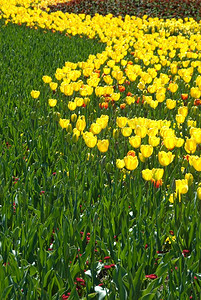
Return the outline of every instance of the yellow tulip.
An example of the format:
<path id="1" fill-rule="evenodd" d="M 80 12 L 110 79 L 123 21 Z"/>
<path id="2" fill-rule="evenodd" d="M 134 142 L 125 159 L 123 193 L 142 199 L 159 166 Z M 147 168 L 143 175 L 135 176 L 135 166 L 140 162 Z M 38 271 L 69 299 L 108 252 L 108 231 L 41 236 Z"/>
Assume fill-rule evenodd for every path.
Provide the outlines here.
<path id="1" fill-rule="evenodd" d="M 141 145 L 140 150 L 143 156 L 143 157 L 147 158 L 151 156 L 153 152 L 153 146 L 149 145 Z"/>
<path id="2" fill-rule="evenodd" d="M 147 127 L 143 126 L 137 125 L 135 131 L 136 135 L 141 136 L 139 137 L 144 138 L 147 134 L 147 130 L 148 132 Z"/>
<path id="3" fill-rule="evenodd" d="M 193 154 L 196 150 L 197 145 L 195 140 L 192 138 L 188 139 L 187 138 L 184 146 L 184 147 L 187 153 Z"/>
<path id="4" fill-rule="evenodd" d="M 181 180 L 175 180 L 176 188 L 176 194 L 179 194 L 179 198 L 179 202 L 181 202 L 181 197 L 180 195 L 182 194 L 186 194 L 188 191 L 188 183 L 187 179 L 183 179 Z"/>
<path id="5" fill-rule="evenodd" d="M 126 169 L 130 170 L 131 171 L 136 169 L 138 165 L 138 160 L 136 156 L 135 157 L 131 156 L 125 156 L 124 159 L 124 161 Z"/>
<path id="6" fill-rule="evenodd" d="M 49 98 L 48 103 L 50 107 L 55 107 L 57 103 L 57 100 L 55 99 L 50 99 Z"/>
<path id="7" fill-rule="evenodd" d="M 178 148 L 182 147 L 184 143 L 184 139 L 180 138 L 176 138 L 176 145 L 174 145 Z"/>
<path id="8" fill-rule="evenodd" d="M 139 153 L 139 158 L 141 162 L 145 162 L 146 160 L 146 158 L 141 154 L 143 153 Z"/>
<path id="9" fill-rule="evenodd" d="M 190 93 L 193 98 L 198 98 L 196 99 L 200 98 L 201 93 L 198 87 L 192 87 L 190 91 Z"/>
<path id="10" fill-rule="evenodd" d="M 173 160 L 175 156 L 176 155 L 171 154 L 173 153 L 171 152 L 160 151 L 158 154 L 158 158 L 159 162 L 162 166 L 168 166 Z"/>
<path id="11" fill-rule="evenodd" d="M 42 77 L 43 82 L 46 83 L 50 83 L 52 80 L 53 79 L 49 76 L 45 75 Z"/>
<path id="12" fill-rule="evenodd" d="M 90 127 L 91 132 L 94 134 L 99 134 L 101 132 L 102 128 L 99 124 L 95 123 L 92 123 Z"/>
<path id="13" fill-rule="evenodd" d="M 77 115 L 76 114 L 72 114 L 71 116 L 71 120 L 74 124 L 77 120 Z"/>
<path id="14" fill-rule="evenodd" d="M 132 133 L 132 128 L 128 127 L 125 127 L 121 129 L 122 135 L 126 137 L 129 137 Z"/>
<path id="15" fill-rule="evenodd" d="M 58 85 L 58 83 L 52 82 L 49 83 L 50 88 L 54 91 L 57 89 Z"/>
<path id="16" fill-rule="evenodd" d="M 158 181 L 162 179 L 164 173 L 164 169 L 158 168 L 153 168 L 152 171 L 152 178 L 156 181 Z"/>
<path id="17" fill-rule="evenodd" d="M 68 119 L 64 119 L 60 118 L 59 123 L 59 125 L 63 128 L 61 129 L 66 128 L 67 128 L 67 127 L 70 122 L 70 120 Z"/>
<path id="18" fill-rule="evenodd" d="M 124 159 L 117 159 L 116 162 L 116 166 L 119 170 L 120 169 L 124 168 L 125 164 Z"/>
<path id="19" fill-rule="evenodd" d="M 84 130 L 86 126 L 85 116 L 79 116 L 79 117 L 76 123 L 76 128 L 80 131 L 84 131 Z"/>
<path id="20" fill-rule="evenodd" d="M 183 107 L 179 107 L 178 110 L 178 114 L 180 114 L 185 117 L 188 115 L 188 107 L 186 106 L 181 106 Z"/>
<path id="21" fill-rule="evenodd" d="M 176 104 L 176 100 L 167 99 L 166 101 L 166 105 L 169 110 L 170 108 L 170 110 L 175 108 Z"/>
<path id="22" fill-rule="evenodd" d="M 141 143 L 141 137 L 136 135 L 129 138 L 129 143 L 130 143 L 132 147 L 136 148 L 140 147 Z"/>
<path id="23" fill-rule="evenodd" d="M 152 170 L 148 169 L 146 169 L 142 171 L 142 176 L 144 180 L 149 181 L 152 179 Z"/>
<path id="24" fill-rule="evenodd" d="M 84 99 L 80 97 L 75 97 L 74 103 L 75 102 L 77 107 L 81 107 L 84 103 Z"/>
<path id="25" fill-rule="evenodd" d="M 153 147 L 157 147 L 158 146 L 160 142 L 160 138 L 155 136 L 149 136 L 149 141 L 148 139 L 149 145 L 151 145 Z"/>
<path id="26" fill-rule="evenodd" d="M 173 93 L 175 93 L 177 91 L 178 87 L 179 86 L 175 83 L 170 83 L 169 86 L 169 90 Z"/>
<path id="27" fill-rule="evenodd" d="M 183 115 L 179 114 L 178 115 L 177 113 L 176 118 L 177 123 L 182 124 L 180 123 L 184 123 L 185 119 L 185 117 Z"/>
<path id="28" fill-rule="evenodd" d="M 107 115 L 101 115 L 100 118 L 97 118 L 96 123 L 100 125 L 102 129 L 105 129 L 107 127 L 109 119 L 109 116 Z"/>
<path id="29" fill-rule="evenodd" d="M 151 137 L 155 137 L 158 133 L 158 128 L 156 127 L 152 128 L 149 128 L 148 131 L 148 136 Z"/>
<path id="30" fill-rule="evenodd" d="M 200 201 L 201 199 L 201 187 L 198 187 L 197 190 L 197 196 Z"/>
<path id="31" fill-rule="evenodd" d="M 70 111 L 74 111 L 76 108 L 77 107 L 76 102 L 70 101 L 68 103 L 68 108 Z"/>
<path id="32" fill-rule="evenodd" d="M 117 117 L 116 122 L 117 126 L 121 128 L 124 128 L 126 125 L 128 121 L 129 120 L 125 117 Z"/>
<path id="33" fill-rule="evenodd" d="M 85 142 L 85 144 L 88 146 L 86 147 L 93 148 L 96 146 L 97 142 L 97 136 L 94 136 L 92 132 L 86 132 L 83 134 L 83 138 Z"/>
<path id="34" fill-rule="evenodd" d="M 174 203 L 174 199 L 175 200 L 177 196 L 176 193 L 172 193 L 170 196 L 169 201 L 170 203 Z"/>
<path id="35" fill-rule="evenodd" d="M 192 165 L 195 169 L 196 171 L 200 172 L 201 170 L 201 157 L 197 157 L 197 155 L 195 158 L 191 160 Z"/>
<path id="36" fill-rule="evenodd" d="M 31 97 L 35 99 L 37 99 L 39 97 L 40 93 L 40 91 L 32 90 L 31 93 Z"/>
<path id="37" fill-rule="evenodd" d="M 103 139 L 105 140 L 98 140 L 97 144 L 98 150 L 103 153 L 104 153 L 108 151 L 109 144 L 109 140 L 107 139 Z"/>
<path id="38" fill-rule="evenodd" d="M 192 185 L 193 181 L 193 179 L 194 179 L 192 174 L 190 173 L 186 173 L 185 176 L 185 178 L 188 182 L 188 186 Z"/>
<path id="39" fill-rule="evenodd" d="M 113 101 L 118 101 L 120 98 L 120 93 L 112 93 L 111 97 Z"/>
<path id="40" fill-rule="evenodd" d="M 170 137 L 168 138 L 169 137 L 165 138 L 163 142 L 164 142 L 165 147 L 169 150 L 174 149 L 174 148 L 176 145 L 176 137 Z"/>

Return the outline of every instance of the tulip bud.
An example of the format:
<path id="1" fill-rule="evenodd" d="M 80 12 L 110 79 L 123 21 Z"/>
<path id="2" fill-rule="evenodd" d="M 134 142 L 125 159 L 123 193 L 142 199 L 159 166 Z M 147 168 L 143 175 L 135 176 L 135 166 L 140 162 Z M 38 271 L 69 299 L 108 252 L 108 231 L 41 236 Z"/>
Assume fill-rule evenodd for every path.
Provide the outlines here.
<path id="1" fill-rule="evenodd" d="M 201 199 L 201 187 L 198 187 L 197 192 L 197 196 L 200 201 Z"/>
<path id="2" fill-rule="evenodd" d="M 71 115 L 71 120 L 74 124 L 77 120 L 77 115 L 75 113 Z"/>
<path id="3" fill-rule="evenodd" d="M 119 137 L 119 130 L 117 129 L 113 129 L 113 137 L 114 139 L 118 139 Z"/>
<path id="4" fill-rule="evenodd" d="M 71 133 L 69 131 L 66 136 L 66 139 L 69 144 L 71 141 Z"/>
<path id="5" fill-rule="evenodd" d="M 72 125 L 73 124 L 69 123 L 66 128 L 66 131 L 69 133 L 73 132 L 72 131 Z"/>

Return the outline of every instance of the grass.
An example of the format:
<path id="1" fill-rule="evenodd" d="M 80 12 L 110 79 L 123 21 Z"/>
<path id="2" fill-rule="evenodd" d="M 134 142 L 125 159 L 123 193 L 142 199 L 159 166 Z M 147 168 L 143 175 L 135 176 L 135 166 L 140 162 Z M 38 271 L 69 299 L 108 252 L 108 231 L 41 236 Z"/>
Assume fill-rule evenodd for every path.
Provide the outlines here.
<path id="1" fill-rule="evenodd" d="M 200 284 L 201 276 L 200 243 L 201 237 L 200 216 L 201 206 L 195 191 L 200 180 L 199 174 L 183 159 L 184 149 L 174 149 L 172 153 L 178 154 L 172 164 L 165 168 L 162 186 L 157 187 L 150 181 L 145 182 L 140 171 L 149 167 L 159 165 L 156 150 L 152 157 L 145 162 L 139 160 L 139 169 L 130 172 L 118 170 L 115 165 L 116 158 L 124 156 L 131 146 L 118 129 L 119 137 L 115 139 L 112 132 L 117 116 L 145 116 L 151 119 L 168 119 L 175 120 L 177 109 L 168 112 L 165 103 L 159 103 L 160 110 L 155 110 L 139 101 L 121 110 L 119 103 L 109 103 L 108 109 L 101 110 L 99 106 L 99 98 L 92 94 L 90 103 L 85 107 L 77 108 L 78 115 L 86 114 L 87 130 L 100 114 L 110 115 L 109 126 L 98 137 L 110 139 L 110 147 L 107 154 L 100 153 L 97 148 L 89 149 L 81 137 L 76 144 L 70 133 L 58 126 L 59 114 L 57 110 L 66 118 L 70 118 L 71 113 L 67 107 L 70 98 L 57 91 L 58 105 L 54 108 L 48 107 L 48 99 L 55 96 L 54 92 L 47 88 L 42 79 L 43 74 L 54 77 L 55 70 L 64 66 L 66 61 L 77 62 L 86 61 L 89 55 L 103 52 L 105 45 L 97 41 L 77 36 L 67 37 L 61 33 L 9 24 L 5 26 L 2 19 L 0 30 L 1 47 L 0 100 L 0 137 L 2 142 L 0 146 L 0 260 L 0 294 L 2 299 L 68 299 L 120 299 L 187 299 L 191 296 L 195 299 L 199 299 L 201 291 Z M 181 165 L 186 171 L 194 173 L 195 179 L 187 194 L 182 196 L 182 202 L 177 198 L 172 205 L 169 201 L 170 191 L 175 191 L 175 179 L 182 178 Z M 128 86 L 121 99 L 125 99 L 127 92 L 140 94 L 141 90 L 137 88 L 140 78 Z M 184 88 L 189 91 L 187 85 L 180 80 L 178 92 L 173 95 L 168 89 L 166 97 L 174 97 L 179 99 Z M 127 60 L 135 60 L 146 70 L 142 58 L 136 58 L 128 51 Z M 184 126 L 176 128 L 176 134 L 188 134 L 186 120 Z M 32 89 L 41 91 L 39 99 L 33 99 L 30 94 Z M 200 107 L 198 107 L 193 118 L 200 125 Z M 188 108 L 191 115 L 194 108 L 193 99 L 189 97 Z M 171 72 L 165 64 L 161 72 Z M 114 85 L 118 90 L 119 85 L 115 78 Z M 181 106 L 181 100 L 177 100 L 177 106 Z M 197 78 L 196 70 L 192 82 Z M 149 143 L 147 137 L 143 143 Z M 195 149 L 199 155 L 199 146 Z M 85 82 L 87 77 L 81 76 Z M 159 148 L 164 150 L 164 144 Z"/>

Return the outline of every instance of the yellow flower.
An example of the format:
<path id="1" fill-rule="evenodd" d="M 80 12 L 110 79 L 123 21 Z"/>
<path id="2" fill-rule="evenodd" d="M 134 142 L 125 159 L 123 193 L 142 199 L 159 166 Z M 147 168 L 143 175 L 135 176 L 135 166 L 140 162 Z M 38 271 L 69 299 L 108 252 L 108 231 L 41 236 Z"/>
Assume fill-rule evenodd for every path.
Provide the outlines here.
<path id="1" fill-rule="evenodd" d="M 100 118 L 97 118 L 96 123 L 97 124 L 99 124 L 103 130 L 104 129 L 107 127 L 109 119 L 109 116 L 107 115 L 101 115 Z"/>
<path id="2" fill-rule="evenodd" d="M 181 197 L 180 195 L 182 194 L 186 194 L 188 191 L 188 181 L 187 179 L 183 179 L 181 180 L 175 180 L 176 188 L 176 194 L 179 194 L 179 198 L 179 202 L 181 202 Z"/>
<path id="3" fill-rule="evenodd" d="M 104 153 L 108 151 L 109 144 L 109 140 L 107 139 L 103 139 L 105 140 L 98 140 L 97 144 L 98 150 L 103 153 Z"/>
<path id="4" fill-rule="evenodd" d="M 68 109 L 71 111 L 74 111 L 76 108 L 77 107 L 76 103 L 77 102 L 69 101 L 68 105 Z"/>
<path id="5" fill-rule="evenodd" d="M 132 147 L 136 148 L 140 147 L 141 143 L 141 137 L 136 135 L 129 138 L 129 143 L 130 143 Z"/>
<path id="6" fill-rule="evenodd" d="M 59 125 L 63 128 L 61 129 L 66 128 L 67 128 L 67 127 L 70 122 L 70 120 L 68 119 L 64 119 L 60 118 L 59 123 Z"/>
<path id="7" fill-rule="evenodd" d="M 124 159 L 124 161 L 126 169 L 130 170 L 131 171 L 136 169 L 138 165 L 138 160 L 136 156 L 135 157 L 131 156 L 125 156 Z"/>
<path id="8" fill-rule="evenodd" d="M 96 146 L 97 142 L 97 136 L 94 136 L 92 132 L 86 132 L 83 134 L 83 138 L 87 146 L 87 147 L 92 148 L 94 148 Z"/>
<path id="9" fill-rule="evenodd" d="M 169 110 L 170 108 L 170 110 L 175 108 L 176 104 L 176 100 L 167 99 L 166 101 L 166 105 Z"/>
<path id="10" fill-rule="evenodd" d="M 158 133 L 158 128 L 156 127 L 152 127 L 154 128 L 149 128 L 148 132 L 148 136 L 151 137 L 155 137 Z"/>
<path id="11" fill-rule="evenodd" d="M 148 169 L 144 169 L 146 170 L 142 170 L 142 176 L 144 180 L 149 181 L 152 179 L 152 170 Z"/>
<path id="12" fill-rule="evenodd" d="M 162 179 L 164 173 L 164 169 L 158 168 L 153 168 L 152 171 L 152 178 L 156 181 L 158 181 Z"/>
<path id="13" fill-rule="evenodd" d="M 176 138 L 176 145 L 174 145 L 178 148 L 182 147 L 184 143 L 184 139 L 180 138 Z"/>
<path id="14" fill-rule="evenodd" d="M 177 197 L 176 193 L 172 193 L 171 195 L 170 193 L 169 202 L 174 203 L 175 198 Z"/>
<path id="15" fill-rule="evenodd" d="M 173 149 L 176 145 L 176 137 L 168 137 L 163 139 L 165 140 L 163 141 L 166 148 L 169 150 Z"/>
<path id="16" fill-rule="evenodd" d="M 183 115 L 179 114 L 178 115 L 177 113 L 176 118 L 177 123 L 182 124 L 180 123 L 184 123 L 185 119 L 185 117 Z"/>
<path id="17" fill-rule="evenodd" d="M 128 121 L 129 120 L 125 117 L 117 117 L 116 122 L 117 126 L 121 128 L 124 128 L 126 125 Z"/>
<path id="18" fill-rule="evenodd" d="M 75 113 L 71 115 L 71 120 L 74 124 L 77 120 L 77 115 Z"/>
<path id="19" fill-rule="evenodd" d="M 153 146 L 149 145 L 141 145 L 140 150 L 143 156 L 143 157 L 147 158 L 151 156 L 153 152 Z"/>
<path id="20" fill-rule="evenodd" d="M 179 86 L 175 83 L 170 83 L 169 86 L 169 90 L 173 93 L 175 93 L 177 91 L 178 87 Z"/>
<path id="21" fill-rule="evenodd" d="M 50 107 L 55 107 L 57 103 L 57 100 L 55 99 L 50 99 L 49 98 L 48 103 Z"/>
<path id="22" fill-rule="evenodd" d="M 45 75 L 42 77 L 43 82 L 46 83 L 50 83 L 52 80 L 53 79 L 49 76 Z"/>
<path id="23" fill-rule="evenodd" d="M 75 101 L 77 107 L 81 107 L 84 103 L 84 99 L 80 97 L 76 97 L 74 101 Z"/>
<path id="24" fill-rule="evenodd" d="M 196 170 L 196 171 L 200 172 L 201 170 L 201 157 L 196 156 L 192 159 L 191 160 L 190 162 L 192 165 Z"/>
<path id="25" fill-rule="evenodd" d="M 57 89 L 58 85 L 58 83 L 52 82 L 50 82 L 49 85 L 51 89 L 51 90 L 55 91 Z"/>
<path id="26" fill-rule="evenodd" d="M 201 187 L 198 187 L 197 190 L 197 196 L 200 201 L 201 199 Z"/>
<path id="27" fill-rule="evenodd" d="M 145 162 L 146 160 L 146 158 L 141 154 L 143 153 L 139 153 L 139 158 L 141 162 Z"/>
<path id="28" fill-rule="evenodd" d="M 178 110 L 178 114 L 179 114 L 185 117 L 188 115 L 188 107 L 186 106 L 181 106 L 183 107 L 179 107 Z"/>
<path id="29" fill-rule="evenodd" d="M 150 145 L 154 147 L 158 146 L 160 142 L 160 138 L 155 136 L 149 136 L 149 141 L 148 139 L 149 145 Z"/>
<path id="30" fill-rule="evenodd" d="M 192 138 L 188 139 L 187 138 L 184 146 L 184 147 L 187 153 L 193 154 L 196 150 L 197 145 L 195 140 Z"/>
<path id="31" fill-rule="evenodd" d="M 190 93 L 193 98 L 198 98 L 196 99 L 200 98 L 201 93 L 198 87 L 192 87 L 190 91 Z"/>
<path id="32" fill-rule="evenodd" d="M 175 156 L 176 155 L 171 154 L 173 153 L 171 152 L 160 151 L 158 154 L 158 158 L 159 162 L 162 166 L 166 166 L 170 164 L 173 160 Z"/>
<path id="33" fill-rule="evenodd" d="M 117 159 L 116 162 L 116 166 L 119 170 L 120 169 L 124 168 L 125 164 L 124 159 L 120 160 L 122 159 Z"/>
<path id="34" fill-rule="evenodd" d="M 132 128 L 128 127 L 125 127 L 121 129 L 122 135 L 126 137 L 129 137 L 132 133 Z"/>
<path id="35" fill-rule="evenodd" d="M 79 116 L 79 117 L 76 123 L 76 128 L 80 131 L 84 131 L 84 130 L 86 126 L 85 116 Z"/>
<path id="36" fill-rule="evenodd" d="M 37 99 L 39 97 L 40 93 L 40 91 L 32 90 L 31 93 L 31 97 L 35 99 Z"/>
<path id="37" fill-rule="evenodd" d="M 120 98 L 120 93 L 112 93 L 111 97 L 113 101 L 118 101 Z"/>
<path id="38" fill-rule="evenodd" d="M 93 123 L 92 123 L 90 127 L 91 132 L 94 134 L 99 134 L 101 132 L 102 128 L 99 124 Z"/>
<path id="39" fill-rule="evenodd" d="M 147 134 L 147 127 L 143 126 L 137 125 L 135 131 L 136 135 L 141 136 L 139 137 L 144 138 Z"/>
<path id="40" fill-rule="evenodd" d="M 189 186 L 193 183 L 193 179 L 194 179 L 192 174 L 190 173 L 186 173 L 185 176 L 185 180 L 186 178 L 188 182 L 188 186 Z"/>

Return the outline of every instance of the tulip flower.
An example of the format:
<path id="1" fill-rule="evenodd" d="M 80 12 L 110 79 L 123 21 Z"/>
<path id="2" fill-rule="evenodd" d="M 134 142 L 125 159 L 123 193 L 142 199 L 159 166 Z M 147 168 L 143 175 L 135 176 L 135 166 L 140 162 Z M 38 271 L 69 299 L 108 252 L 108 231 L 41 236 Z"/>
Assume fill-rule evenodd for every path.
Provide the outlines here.
<path id="1" fill-rule="evenodd" d="M 120 160 L 122 159 L 117 159 L 116 162 L 116 167 L 119 169 L 123 169 L 125 165 L 124 159 Z"/>
<path id="2" fill-rule="evenodd" d="M 134 136 L 133 136 L 129 138 L 129 142 L 133 148 L 137 148 L 140 147 L 141 143 L 141 137 L 136 135 Z"/>
<path id="3" fill-rule="evenodd" d="M 125 156 L 124 159 L 124 161 L 126 169 L 130 170 L 131 171 L 136 169 L 138 165 L 138 160 L 136 156 L 135 157 L 131 156 Z"/>
<path id="4" fill-rule="evenodd" d="M 175 156 L 176 155 L 171 154 L 173 153 L 171 152 L 160 151 L 158 154 L 158 158 L 159 162 L 162 166 L 168 166 L 173 160 Z"/>
<path id="5" fill-rule="evenodd" d="M 84 131 L 84 130 L 86 126 L 85 116 L 79 116 L 79 117 L 76 123 L 76 128 L 80 131 Z"/>
<path id="6" fill-rule="evenodd" d="M 143 157 L 147 158 L 151 156 L 153 152 L 153 146 L 149 145 L 141 145 L 140 150 L 143 156 Z"/>
<path id="7" fill-rule="evenodd" d="M 57 103 L 57 100 L 55 99 L 50 99 L 49 98 L 48 103 L 50 107 L 55 107 Z"/>
<path id="8" fill-rule="evenodd" d="M 37 99 L 39 96 L 40 95 L 40 91 L 32 90 L 31 93 L 32 98 Z"/>
<path id="9" fill-rule="evenodd" d="M 109 144 L 109 140 L 107 139 L 103 139 L 105 140 L 98 140 L 97 144 L 98 150 L 103 153 L 104 153 L 108 151 Z"/>

